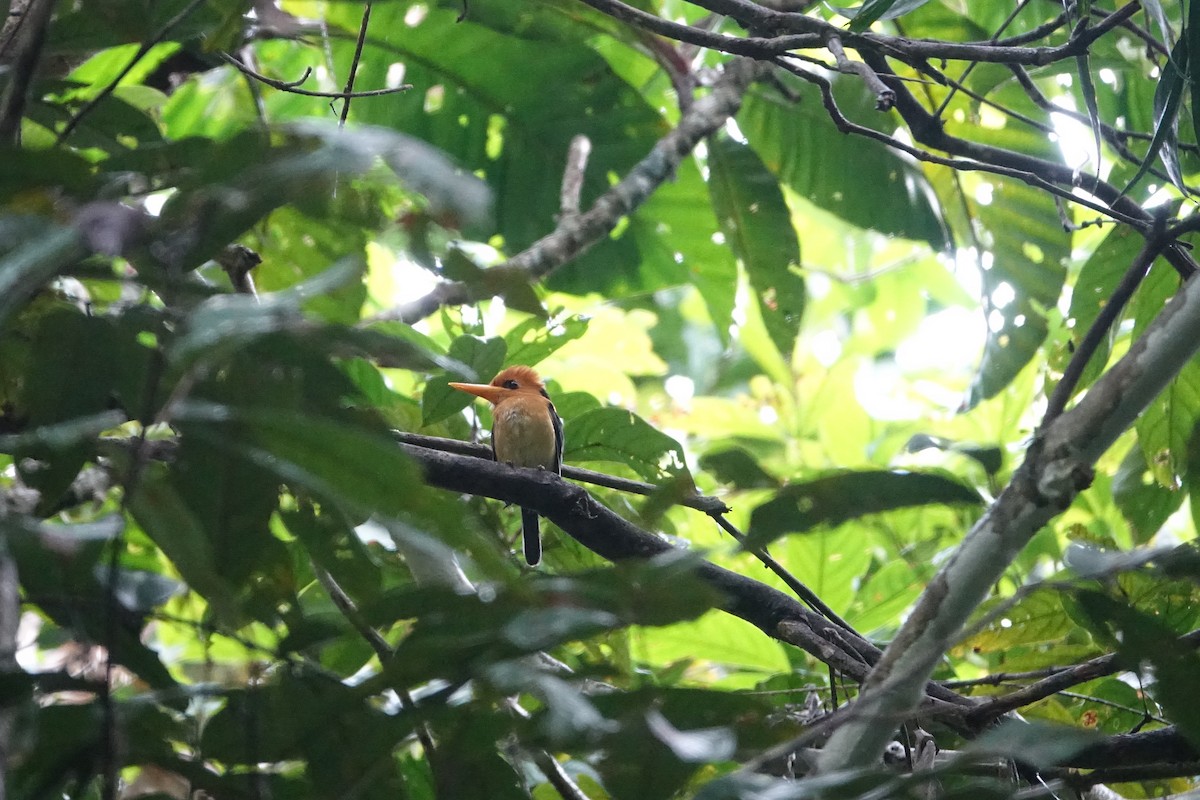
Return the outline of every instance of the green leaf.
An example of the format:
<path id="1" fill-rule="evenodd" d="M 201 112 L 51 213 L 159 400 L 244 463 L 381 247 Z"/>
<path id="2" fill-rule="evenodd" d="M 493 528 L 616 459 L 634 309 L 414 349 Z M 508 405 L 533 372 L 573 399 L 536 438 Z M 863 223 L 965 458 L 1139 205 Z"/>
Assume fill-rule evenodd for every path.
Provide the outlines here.
<path id="1" fill-rule="evenodd" d="M 10 215 L 0 215 L 0 326 L 62 269 L 82 258 L 85 254 L 78 233 L 72 229 L 60 226 L 38 217 Z"/>
<path id="2" fill-rule="evenodd" d="M 1161 484 L 1147 465 L 1143 450 L 1135 445 L 1125 455 L 1113 478 L 1112 487 L 1113 500 L 1129 525 L 1133 535 L 1133 542 L 1138 545 L 1147 543 L 1182 504 L 1184 492 L 1171 490 Z M 1194 481 L 1189 481 L 1189 487 L 1193 485 Z"/>
<path id="3" fill-rule="evenodd" d="M 415 466 L 384 432 L 286 409 L 240 410 L 194 401 L 181 405 L 175 416 L 178 421 L 196 423 L 193 435 L 201 436 L 218 446 L 238 452 L 288 482 L 361 513 L 400 514 L 413 507 L 414 498 L 399 487 L 413 487 L 421 482 Z"/>
<path id="4" fill-rule="evenodd" d="M 895 19 L 925 4 L 929 0 L 868 0 L 856 10 L 845 14 L 852 19 L 848 29 L 857 32 L 868 30 L 875 21 L 880 20 Z"/>
<path id="5" fill-rule="evenodd" d="M 348 257 L 311 279 L 289 289 L 256 297 L 239 294 L 222 295 L 210 298 L 189 315 L 183 333 L 173 341 L 168 350 L 168 357 L 179 366 L 186 368 L 202 357 L 216 360 L 246 346 L 255 339 L 283 331 L 301 333 L 312 330 L 314 325 L 300 314 L 301 304 L 306 300 L 361 279 L 365 266 L 358 258 Z"/>
<path id="6" fill-rule="evenodd" d="M 1069 319 L 1072 323 L 1071 340 L 1077 348 L 1095 321 L 1100 311 L 1108 301 L 1116 287 L 1144 244 L 1143 236 L 1127 226 L 1117 226 L 1108 234 L 1081 268 L 1072 291 Z M 1101 373 L 1106 364 L 1119 325 L 1114 324 L 1100 344 L 1086 366 L 1077 385 L 1076 392 L 1087 388 Z M 1072 354 L 1067 352 L 1056 359 L 1062 369 Z"/>
<path id="7" fill-rule="evenodd" d="M 659 482 L 688 474 L 683 452 L 679 443 L 656 429 L 634 414 L 624 409 L 609 407 L 585 412 L 564 422 L 565 461 L 612 461 L 625 464 L 647 481 Z"/>
<path id="8" fill-rule="evenodd" d="M 1035 768 L 1049 768 L 1063 763 L 1101 739 L 1101 735 L 1094 731 L 1061 725 L 1052 725 L 1038 721 L 1006 720 L 987 731 L 965 748 L 969 752 L 1016 759 Z"/>
<path id="9" fill-rule="evenodd" d="M 715 136 L 708 139 L 709 188 L 714 208 L 726 240 L 740 260 L 757 295 L 764 324 L 775 346 L 785 358 L 790 357 L 800 325 L 806 300 L 804 281 L 797 271 L 800 263 L 800 248 L 791 216 L 776 179 L 766 168 L 752 149 L 725 136 Z"/>
<path id="10" fill-rule="evenodd" d="M 761 467 L 753 455 L 745 449 L 736 447 L 706 454 L 700 458 L 700 467 L 704 470 L 712 473 L 719 482 L 733 485 L 737 489 L 741 490 L 761 488 L 778 488 L 779 480 Z"/>
<path id="11" fill-rule="evenodd" d="M 63 495 L 91 453 L 95 443 L 76 436 L 64 437 L 61 425 L 67 423 L 75 435 L 104 417 L 113 393 L 116 373 L 110 360 L 120 353 L 118 332 L 111 320 L 86 316 L 72 308 L 58 308 L 41 317 L 33 341 L 31 357 L 36 367 L 26 377 L 20 403 L 32 429 L 50 426 L 56 429 L 48 436 L 36 437 L 41 443 L 20 448 L 16 454 L 23 481 L 42 492 L 41 508 L 50 508 Z"/>
<path id="12" fill-rule="evenodd" d="M 507 354 L 505 362 L 511 365 L 522 365 L 535 366 L 565 345 L 581 337 L 586 333 L 588 326 L 588 318 L 573 316 L 547 324 L 539 318 L 533 317 L 515 326 L 503 336 L 507 347 Z"/>
<path id="13" fill-rule="evenodd" d="M 1200 655 L 1177 639 L 1177 634 L 1153 614 L 1143 612 L 1096 591 L 1079 591 L 1076 596 L 1081 608 L 1098 629 L 1110 634 L 1125 664 L 1131 669 L 1144 662 L 1154 665 L 1156 684 L 1155 699 L 1166 709 L 1168 716 L 1193 745 L 1200 743 L 1200 711 L 1192 701 L 1200 687 Z"/>
<path id="14" fill-rule="evenodd" d="M 824 110 L 818 90 L 809 84 L 790 83 L 800 98 L 794 103 L 752 88 L 736 121 L 767 167 L 802 197 L 858 227 L 906 238 L 926 241 L 937 251 L 948 246 L 947 232 L 929 185 L 920 168 L 878 143 L 838 132 Z M 833 88 L 840 107 L 858 121 L 871 126 L 870 114 L 883 121 L 874 108 L 874 99 L 857 78 L 838 77 Z M 863 181 L 863 175 L 877 176 L 869 185 Z"/>
<path id="15" fill-rule="evenodd" d="M 1159 482 L 1168 489 L 1178 489 L 1182 480 L 1188 479 L 1189 450 L 1200 415 L 1200 361 L 1193 359 L 1181 369 L 1170 384 L 1154 399 L 1137 420 L 1136 431 L 1147 464 Z M 1134 321 L 1133 336 L 1135 340 L 1141 336 L 1180 286 L 1177 274 L 1163 263 L 1147 274 L 1132 302 Z"/>
<path id="16" fill-rule="evenodd" d="M 970 389 L 966 403 L 967 408 L 994 396 L 1007 386 L 1037 353 L 1048 332 L 1047 314 L 1057 303 L 1066 274 L 1065 264 L 1070 254 L 1070 235 L 1058 222 L 1058 213 L 1052 198 L 1043 192 L 1013 180 L 1001 179 L 994 180 L 989 176 L 992 187 L 992 202 L 974 207 L 975 223 L 991 240 L 990 254 L 983 256 L 983 299 L 988 318 L 989 332 L 978 374 Z"/>
<path id="17" fill-rule="evenodd" d="M 449 356 L 468 368 L 470 372 L 459 372 L 432 376 L 426 384 L 422 397 L 422 426 L 428 426 L 441 421 L 461 411 L 474 401 L 471 395 L 448 386 L 449 381 L 464 381 L 487 382 L 499 371 L 505 362 L 507 347 L 505 340 L 500 338 L 481 339 L 473 336 L 463 335 L 454 340 L 449 349 Z"/>
<path id="18" fill-rule="evenodd" d="M 223 564 L 233 554 L 217 552 L 211 528 L 207 529 L 186 497 L 161 464 L 146 470 L 129 500 L 130 511 L 141 527 L 171 560 L 187 584 L 208 601 L 218 619 L 225 624 L 236 624 L 239 620 L 237 589 L 227 578 Z M 217 481 L 218 475 L 186 476 L 182 479 Z"/>
<path id="19" fill-rule="evenodd" d="M 751 527 L 746 547 L 761 547 L 783 534 L 809 531 L 820 525 L 838 525 L 865 515 L 909 507 L 934 504 L 981 504 L 982 500 L 975 490 L 949 477 L 940 474 L 869 470 L 841 472 L 784 487 L 770 500 L 754 509 L 751 518 Z"/>
<path id="20" fill-rule="evenodd" d="M 1135 184 L 1147 173 L 1156 158 L 1160 157 L 1173 184 L 1187 195 L 1179 164 L 1177 134 L 1179 109 L 1187 86 L 1190 67 L 1190 46 L 1187 38 L 1180 38 L 1173 47 L 1170 55 L 1163 67 L 1154 95 L 1154 132 L 1149 146 L 1136 174 L 1125 187 L 1122 194 L 1128 194 Z"/>

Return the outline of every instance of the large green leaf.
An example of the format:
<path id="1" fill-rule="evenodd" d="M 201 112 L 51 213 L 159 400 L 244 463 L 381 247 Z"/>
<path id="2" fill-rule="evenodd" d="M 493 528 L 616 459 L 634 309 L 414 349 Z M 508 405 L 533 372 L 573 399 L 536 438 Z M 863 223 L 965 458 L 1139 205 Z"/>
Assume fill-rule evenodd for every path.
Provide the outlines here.
<path id="1" fill-rule="evenodd" d="M 790 356 L 800 325 L 806 298 L 804 281 L 796 271 L 800 263 L 800 248 L 791 216 L 776 179 L 765 167 L 752 149 L 725 136 L 713 136 L 708 141 L 709 188 L 714 208 L 726 240 L 745 268 L 751 286 L 758 295 L 760 312 L 772 341 L 785 358 Z"/>
<path id="2" fill-rule="evenodd" d="M 624 409 L 611 407 L 592 410 L 569 419 L 564 425 L 564 461 L 612 461 L 625 464 L 647 481 L 658 482 L 677 476 L 686 476 L 688 472 L 681 447 L 677 441 L 656 429 L 635 414 Z"/>
<path id="3" fill-rule="evenodd" d="M 985 252 L 981 254 L 983 301 L 987 315 L 988 337 L 978 374 L 970 390 L 966 405 L 972 406 L 1001 392 L 1037 353 L 1048 332 L 1048 313 L 1057 303 L 1066 274 L 1065 264 L 1070 252 L 1071 235 L 1062 228 L 1053 199 L 1047 194 L 1014 180 L 989 178 L 991 197 L 988 203 L 972 203 L 972 213 L 978 236 Z"/>
<path id="4" fill-rule="evenodd" d="M 819 92 L 811 84 L 792 84 L 800 99 L 793 103 L 773 93 L 751 90 L 736 121 L 767 167 L 805 199 L 857 226 L 907 238 L 926 241 L 938 251 L 948 245 L 948 238 L 936 201 L 919 167 L 873 140 L 840 134 L 824 110 Z M 861 81 L 848 78 L 836 80 L 835 91 L 842 109 L 869 128 L 888 118 L 868 109 L 874 104 Z M 870 181 L 863 181 L 863 175 L 876 176 Z"/>
<path id="5" fill-rule="evenodd" d="M 1137 420 L 1136 427 L 1138 438 L 1147 464 L 1161 485 L 1176 489 L 1183 479 L 1193 480 L 1188 472 L 1189 454 L 1197 422 L 1200 418 L 1200 362 L 1194 359 L 1184 366 L 1169 385 L 1153 400 Z M 1179 287 L 1179 278 L 1166 264 L 1159 264 L 1148 273 L 1134 298 L 1132 305 L 1134 320 L 1133 337 L 1140 337 Z"/>
<path id="6" fill-rule="evenodd" d="M 1081 268 L 1072 291 L 1069 318 L 1072 324 L 1071 339 L 1077 348 L 1094 323 L 1101 309 L 1105 307 L 1116 287 L 1143 245 L 1144 238 L 1128 226 L 1118 226 L 1109 233 Z M 1086 366 L 1076 387 L 1076 391 L 1086 389 L 1101 373 L 1107 362 L 1113 340 L 1119 327 L 1119 318 L 1101 339 L 1098 347 Z M 1059 357 L 1060 369 L 1064 368 L 1072 353 Z"/>

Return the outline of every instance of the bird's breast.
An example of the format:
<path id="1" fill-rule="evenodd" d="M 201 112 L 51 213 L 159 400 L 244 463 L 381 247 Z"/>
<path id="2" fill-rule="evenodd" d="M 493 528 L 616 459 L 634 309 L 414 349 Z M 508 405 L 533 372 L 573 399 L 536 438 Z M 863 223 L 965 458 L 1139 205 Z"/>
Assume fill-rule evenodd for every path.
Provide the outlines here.
<path id="1" fill-rule="evenodd" d="M 520 403 L 501 403 L 493 409 L 493 444 L 498 461 L 529 467 L 554 468 L 556 457 L 556 438 L 549 410 L 544 400 L 540 402 Z"/>

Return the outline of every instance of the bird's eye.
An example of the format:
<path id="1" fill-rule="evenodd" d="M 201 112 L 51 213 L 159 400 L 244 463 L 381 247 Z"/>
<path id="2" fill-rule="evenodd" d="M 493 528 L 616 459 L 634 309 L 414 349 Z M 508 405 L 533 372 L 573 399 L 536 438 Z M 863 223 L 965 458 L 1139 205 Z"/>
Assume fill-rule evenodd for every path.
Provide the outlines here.
<path id="1" fill-rule="evenodd" d="M 503 387 L 512 390 L 518 389 L 518 384 L 515 380 L 511 380 L 511 379 L 504 382 Z"/>

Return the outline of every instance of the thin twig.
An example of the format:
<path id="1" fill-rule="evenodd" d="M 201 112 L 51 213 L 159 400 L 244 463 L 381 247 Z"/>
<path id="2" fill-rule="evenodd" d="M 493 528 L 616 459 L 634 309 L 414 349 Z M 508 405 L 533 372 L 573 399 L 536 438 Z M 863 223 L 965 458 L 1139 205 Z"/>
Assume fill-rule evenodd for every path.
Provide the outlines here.
<path id="1" fill-rule="evenodd" d="M 300 89 L 297 84 L 303 83 L 311 73 L 310 67 L 298 81 L 288 82 L 273 79 L 259 73 L 227 53 L 222 52 L 218 54 L 222 59 L 246 75 L 278 90 L 306 96 L 338 99 L 360 98 L 381 96 L 406 91 L 413 87 L 409 84 L 404 84 L 397 87 L 348 93 L 344 92 L 329 92 Z"/>
<path id="2" fill-rule="evenodd" d="M 367 0 L 365 5 L 353 56 L 343 94 L 344 98 L 339 120 L 339 128 L 344 127 L 348 117 L 355 79 L 357 70 L 366 38 L 372 9 L 372 0 Z"/>
<path id="3" fill-rule="evenodd" d="M 1155 259 L 1168 243 L 1164 238 L 1152 235 L 1147 240 L 1109 297 L 1105 300 L 1092 324 L 1078 345 L 1048 401 L 1041 424 L 1043 428 L 1063 413 L 1088 363 L 1148 272 Z"/>
<path id="4" fill-rule="evenodd" d="M 769 554 L 765 548 L 754 548 L 749 551 L 788 586 L 797 596 L 811 608 L 835 624 L 859 638 L 863 638 L 859 633 L 827 605 L 819 596 L 787 570 Z M 744 544 L 747 537 L 721 513 L 709 514 L 719 526 L 739 543 Z"/>
<path id="5" fill-rule="evenodd" d="M 1021 689 L 987 700 L 968 713 L 968 718 L 981 723 L 996 719 L 1004 714 L 1058 693 L 1070 687 L 1120 671 L 1123 663 L 1117 654 L 1106 654 L 1057 672 Z M 1200 629 L 1181 636 L 1177 641 L 1182 645 L 1194 648 L 1200 646 Z"/>
<path id="6" fill-rule="evenodd" d="M 364 618 L 354 602 L 328 571 L 314 563 L 313 567 L 314 573 L 334 604 L 347 620 L 371 647 L 384 668 L 394 657 L 394 650 L 383 637 Z M 415 726 L 415 731 L 428 759 L 432 762 L 435 755 L 435 747 L 431 733 L 424 722 L 418 722 Z M 416 704 L 410 693 L 402 686 L 395 689 L 403 707 L 409 711 L 416 711 Z"/>
<path id="7" fill-rule="evenodd" d="M 959 89 L 978 65 L 978 62 L 971 62 L 962 72 L 957 80 L 951 85 L 951 89 L 933 113 L 935 117 L 941 117 Z M 1000 36 L 1015 20 L 1031 0 L 1019 0 L 1010 14 L 1000 25 L 991 39 L 993 43 L 997 42 Z M 1065 20 L 1065 12 L 1060 16 L 1055 28 L 1062 24 L 1061 20 Z"/>
<path id="8" fill-rule="evenodd" d="M 72 132 L 91 111 L 114 91 L 120 83 L 146 54 L 159 43 L 179 24 L 203 4 L 206 0 L 192 0 L 186 6 L 164 24 L 162 28 L 150 39 L 142 43 L 131 60 L 95 97 L 90 100 L 73 115 L 56 138 L 55 146 L 61 146 Z"/>
<path id="9" fill-rule="evenodd" d="M 851 60 L 846 56 L 840 36 L 831 35 L 826 38 L 826 45 L 829 51 L 833 55 L 840 70 L 857 74 L 876 98 L 875 108 L 879 111 L 889 111 L 895 103 L 895 91 L 885 85 L 876 73 L 867 65 L 861 62 Z"/>

